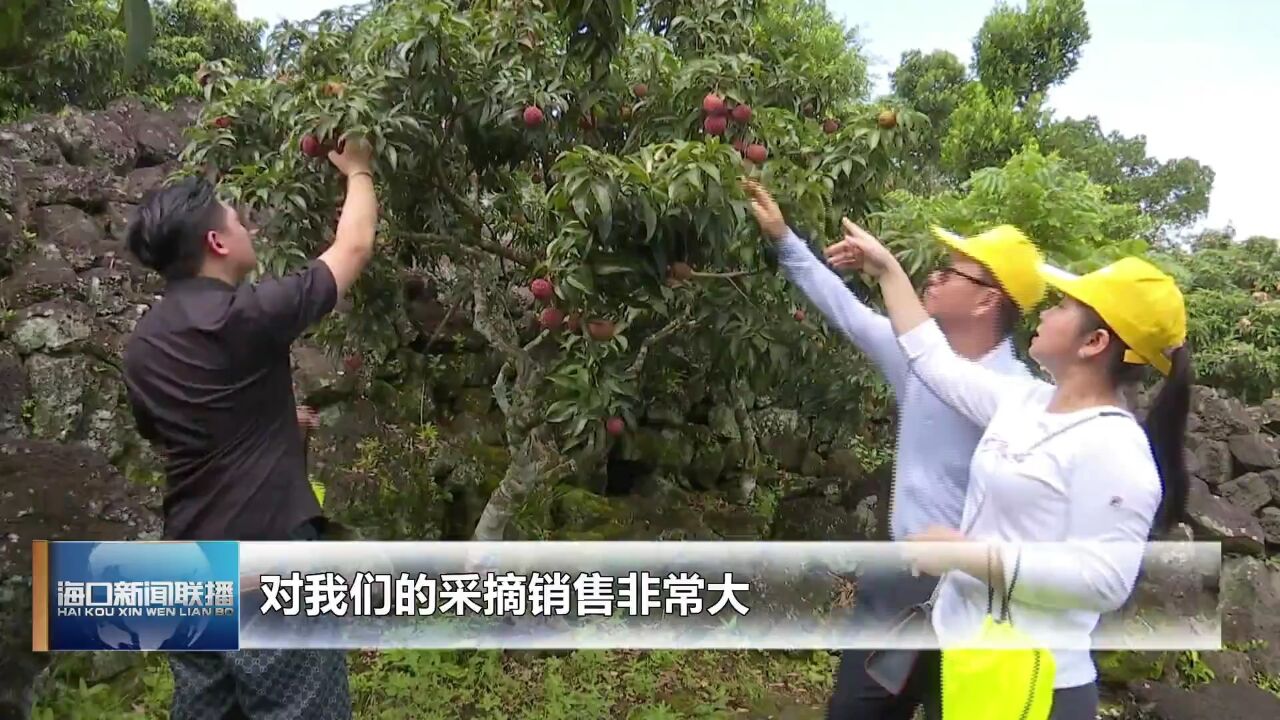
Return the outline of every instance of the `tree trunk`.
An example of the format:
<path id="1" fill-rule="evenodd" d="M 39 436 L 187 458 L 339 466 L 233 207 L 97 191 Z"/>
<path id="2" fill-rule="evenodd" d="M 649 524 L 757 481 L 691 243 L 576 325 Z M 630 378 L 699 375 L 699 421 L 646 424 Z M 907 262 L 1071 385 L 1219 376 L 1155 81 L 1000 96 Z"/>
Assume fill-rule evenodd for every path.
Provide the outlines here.
<path id="1" fill-rule="evenodd" d="M 753 422 L 740 392 L 733 392 L 733 406 L 735 418 L 739 431 L 742 462 L 742 469 L 739 475 L 735 499 L 739 502 L 748 502 L 754 493 L 756 487 L 759 468 L 759 448 Z"/>
<path id="2" fill-rule="evenodd" d="M 473 534 L 473 541 L 500 541 L 504 539 L 507 526 L 523 504 L 539 479 L 541 464 L 534 457 L 533 438 L 529 437 L 519 445 L 511 455 L 509 464 L 500 483 L 485 505 Z"/>

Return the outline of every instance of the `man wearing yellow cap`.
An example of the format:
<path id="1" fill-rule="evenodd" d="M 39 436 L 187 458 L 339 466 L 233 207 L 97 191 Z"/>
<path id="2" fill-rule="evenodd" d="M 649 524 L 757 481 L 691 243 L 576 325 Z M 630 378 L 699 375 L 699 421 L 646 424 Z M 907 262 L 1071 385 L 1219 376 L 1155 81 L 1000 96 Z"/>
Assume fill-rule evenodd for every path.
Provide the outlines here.
<path id="1" fill-rule="evenodd" d="M 1172 278 L 1141 258 L 1128 257 L 1080 277 L 1042 264 L 1040 277 L 1063 294 L 1061 302 L 1043 311 L 1029 354 L 1054 381 L 1004 376 L 957 353 L 918 298 L 900 264 L 873 236 L 847 222 L 845 245 L 834 265 L 858 268 L 877 279 L 899 345 L 913 374 L 945 403 L 984 430 L 971 462 L 968 495 L 961 523 L 936 525 L 911 536 L 904 547 L 922 574 L 942 577 L 930 617 L 941 646 L 941 680 L 930 679 L 948 719 L 1094 720 L 1097 709 L 1096 669 L 1090 656 L 1091 636 L 1102 614 L 1121 608 L 1132 592 L 1148 538 L 1178 522 L 1185 512 L 1189 484 L 1184 448 L 1192 376 L 1183 297 Z M 1149 364 L 1166 378 L 1141 422 L 1128 409 L 1123 392 Z M 1015 632 L 1024 637 L 1035 659 L 1019 669 L 1014 655 L 961 651 L 974 640 Z"/>
<path id="2" fill-rule="evenodd" d="M 787 225 L 774 199 L 758 183 L 743 183 L 762 231 L 775 242 L 783 271 L 832 324 L 872 361 L 891 386 L 900 409 L 890 512 L 890 538 L 900 541 L 934 526 L 958 527 L 964 505 L 970 461 L 983 429 L 943 402 L 912 374 L 888 319 L 864 305 L 833 270 L 818 259 Z M 1046 285 L 1036 270 L 1041 258 L 1034 245 L 1014 229 L 1004 225 L 968 240 L 939 230 L 937 235 L 951 250 L 949 263 L 931 274 L 923 292 L 923 302 L 955 351 L 1004 376 L 1026 379 L 1032 376 L 1012 351 L 1011 335 L 1021 316 L 1042 301 Z M 867 650 L 844 650 L 828 712 L 830 718 L 910 718 L 922 698 L 913 690 L 886 689 L 866 673 Z M 864 572 L 859 579 L 855 621 L 882 628 L 908 607 L 928 599 L 938 579 L 888 570 Z M 825 249 L 829 261 L 841 260 L 850 247 L 843 241 Z"/>

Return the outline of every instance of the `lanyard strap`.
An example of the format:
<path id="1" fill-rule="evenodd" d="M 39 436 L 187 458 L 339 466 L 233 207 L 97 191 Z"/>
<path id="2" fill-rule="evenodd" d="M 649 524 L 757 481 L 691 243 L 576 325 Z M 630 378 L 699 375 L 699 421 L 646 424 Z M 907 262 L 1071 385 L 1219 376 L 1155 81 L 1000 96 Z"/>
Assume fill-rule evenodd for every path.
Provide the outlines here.
<path id="1" fill-rule="evenodd" d="M 1016 460 L 1020 462 L 1041 445 L 1065 432 L 1097 418 L 1110 416 L 1119 417 L 1130 417 L 1125 413 L 1108 410 L 1102 410 L 1060 428 L 1040 439 L 1020 452 L 1010 455 Z M 1021 555 L 1021 548 L 1019 547 L 1015 556 L 1014 566 L 1008 586 L 1002 595 L 1001 622 L 1011 622 L 1011 602 L 1020 567 Z M 992 547 L 987 550 L 987 615 L 993 614 L 995 597 L 992 558 L 995 551 Z M 974 511 L 967 528 L 961 532 L 967 536 L 976 524 L 987 498 L 985 491 Z M 937 587 L 931 600 L 936 599 L 938 589 Z M 942 584 L 940 579 L 938 586 Z"/>
<path id="2" fill-rule="evenodd" d="M 1011 604 L 1013 591 L 1017 581 L 1021 557 L 1021 548 L 1019 547 L 1016 553 L 1014 567 L 1009 584 L 1003 596 L 999 621 L 1011 623 Z M 989 547 L 987 551 L 987 614 L 991 615 L 994 611 L 994 607 L 993 556 L 996 551 Z"/>

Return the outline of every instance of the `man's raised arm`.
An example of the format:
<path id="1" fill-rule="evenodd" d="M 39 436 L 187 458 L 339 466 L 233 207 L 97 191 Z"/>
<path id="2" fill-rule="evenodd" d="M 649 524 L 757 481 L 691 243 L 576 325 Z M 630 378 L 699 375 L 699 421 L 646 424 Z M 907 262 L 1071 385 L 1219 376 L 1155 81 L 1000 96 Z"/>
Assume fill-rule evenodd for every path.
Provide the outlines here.
<path id="1" fill-rule="evenodd" d="M 754 214 L 763 231 L 776 245 L 781 266 L 787 276 L 834 326 L 874 362 L 891 386 L 897 391 L 906 373 L 907 365 L 889 319 L 864 305 L 835 272 L 817 258 L 805 243 L 788 227 L 779 208 L 769 193 L 755 181 L 746 181 L 744 185 Z"/>
<path id="2" fill-rule="evenodd" d="M 265 279 L 253 288 L 246 309 L 258 337 L 265 342 L 285 349 L 308 327 L 332 311 L 338 301 L 349 290 L 372 257 L 378 212 L 371 171 L 371 150 L 365 141 L 353 138 L 347 140 L 342 152 L 330 152 L 330 160 L 347 178 L 347 191 L 334 242 L 305 269 L 283 277 Z"/>
<path id="3" fill-rule="evenodd" d="M 372 257 L 378 219 L 378 206 L 373 182 L 370 146 L 361 139 L 348 139 L 341 152 L 330 152 L 329 159 L 347 177 L 347 188 L 334 242 L 320 257 L 333 274 L 339 299 L 349 290 Z"/>

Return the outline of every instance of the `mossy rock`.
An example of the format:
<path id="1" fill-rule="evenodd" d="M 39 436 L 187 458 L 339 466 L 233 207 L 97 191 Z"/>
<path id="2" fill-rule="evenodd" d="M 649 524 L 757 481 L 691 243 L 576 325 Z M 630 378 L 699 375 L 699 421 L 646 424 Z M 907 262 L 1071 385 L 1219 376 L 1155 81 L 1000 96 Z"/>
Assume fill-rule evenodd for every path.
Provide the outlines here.
<path id="1" fill-rule="evenodd" d="M 714 433 L 722 439 L 730 441 L 737 441 L 741 439 L 741 433 L 733 409 L 724 405 L 716 405 L 709 410 L 708 423 Z"/>
<path id="2" fill-rule="evenodd" d="M 756 434 L 763 437 L 778 436 L 799 436 L 807 439 L 809 432 L 809 422 L 799 415 L 797 410 L 785 408 L 768 408 L 752 413 L 752 420 Z"/>
<path id="3" fill-rule="evenodd" d="M 551 505 L 551 515 L 557 539 L 576 540 L 598 540 L 619 538 L 625 535 L 631 519 L 628 509 L 623 502 L 604 497 L 578 487 L 564 486 L 557 490 Z"/>
<path id="4" fill-rule="evenodd" d="M 1163 677 L 1169 662 L 1168 653 L 1152 651 L 1099 651 L 1094 654 L 1099 677 L 1102 682 L 1115 685 L 1127 685 L 1134 682 L 1146 680 L 1158 680 Z"/>
<path id="5" fill-rule="evenodd" d="M 724 539 L 741 541 L 765 539 L 768 535 L 771 518 L 765 516 L 751 506 L 727 505 L 713 508 L 703 513 L 703 519 L 707 526 Z"/>
<path id="6" fill-rule="evenodd" d="M 36 438 L 66 441 L 71 439 L 83 411 L 86 399 L 92 385 L 89 359 L 84 356 L 54 357 L 42 354 L 34 354 L 27 359 L 26 366 L 30 396 L 30 410 L 29 415 L 32 434 Z"/>
<path id="7" fill-rule="evenodd" d="M 501 367 L 501 360 L 496 354 L 492 355 L 481 353 L 460 353 L 448 356 L 442 365 L 433 374 L 432 379 L 433 383 L 442 396 L 451 396 L 459 388 L 486 388 L 491 387 Z"/>
<path id="8" fill-rule="evenodd" d="M 685 435 L 691 443 L 693 451 L 692 458 L 687 470 L 687 474 L 693 486 L 705 490 L 709 490 L 715 488 L 726 466 L 726 454 L 724 446 L 717 440 L 713 431 L 704 426 L 688 425 L 685 429 Z"/>
<path id="9" fill-rule="evenodd" d="M 493 391 L 482 388 L 464 388 L 458 392 L 455 404 L 456 409 L 459 413 L 482 417 L 488 414 L 494 404 Z"/>
<path id="10" fill-rule="evenodd" d="M 497 488 L 504 476 L 510 461 L 510 456 L 506 447 L 473 443 L 464 451 L 467 457 L 474 460 L 481 472 L 482 481 L 477 492 L 487 499 Z"/>
<path id="11" fill-rule="evenodd" d="M 676 471 L 684 471 L 693 462 L 695 443 L 685 429 L 668 428 L 661 430 L 650 428 L 640 428 L 636 432 L 626 435 L 620 450 L 620 458 L 627 461 L 643 462 L 653 467 Z"/>
<path id="12" fill-rule="evenodd" d="M 709 528 L 703 516 L 691 507 L 690 494 L 677 490 L 656 498 L 630 498 L 633 520 L 625 538 L 640 540 L 716 540 L 720 537 Z"/>

